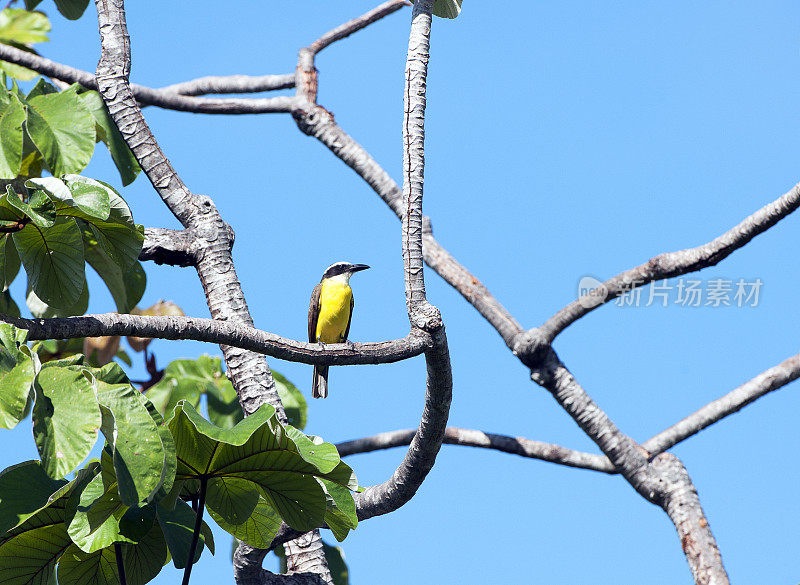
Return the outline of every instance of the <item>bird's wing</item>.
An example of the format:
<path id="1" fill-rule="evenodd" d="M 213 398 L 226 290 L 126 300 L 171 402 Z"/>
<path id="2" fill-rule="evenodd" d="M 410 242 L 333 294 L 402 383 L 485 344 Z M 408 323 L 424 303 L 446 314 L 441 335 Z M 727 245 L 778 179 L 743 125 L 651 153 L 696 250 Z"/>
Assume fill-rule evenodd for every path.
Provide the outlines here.
<path id="1" fill-rule="evenodd" d="M 348 339 L 350 327 L 352 319 L 352 315 L 354 306 L 354 298 L 351 294 L 350 303 L 350 313 L 348 317 L 348 321 L 347 324 L 342 341 L 346 341 Z"/>
<path id="2" fill-rule="evenodd" d="M 317 341 L 316 334 L 318 319 L 320 311 L 320 299 L 322 284 L 320 281 L 314 288 L 311 296 L 308 314 L 308 333 L 309 341 L 313 342 Z"/>

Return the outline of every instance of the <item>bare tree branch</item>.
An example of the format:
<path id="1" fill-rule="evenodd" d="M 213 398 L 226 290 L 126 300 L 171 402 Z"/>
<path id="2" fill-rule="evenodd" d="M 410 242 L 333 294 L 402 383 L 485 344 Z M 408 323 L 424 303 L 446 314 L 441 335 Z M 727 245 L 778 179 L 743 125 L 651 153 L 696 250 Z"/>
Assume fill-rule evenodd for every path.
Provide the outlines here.
<path id="1" fill-rule="evenodd" d="M 308 46 L 307 50 L 314 54 L 318 53 L 325 48 L 335 42 L 343 39 L 373 23 L 389 15 L 406 6 L 410 6 L 412 4 L 406 0 L 389 0 L 370 11 L 337 27 L 326 33 Z"/>
<path id="2" fill-rule="evenodd" d="M 211 114 L 236 114 L 287 113 L 292 111 L 295 103 L 292 97 L 285 96 L 270 98 L 203 98 L 191 97 L 203 93 L 205 89 L 214 88 L 216 93 L 243 93 L 249 91 L 265 91 L 261 88 L 277 89 L 294 86 L 293 75 L 291 85 L 287 82 L 288 75 L 256 77 L 240 76 L 203 78 L 159 89 L 155 89 L 135 84 L 130 86 L 136 100 L 143 104 L 180 111 Z M 41 74 L 70 84 L 77 83 L 89 89 L 97 89 L 97 82 L 91 73 L 67 66 L 5 44 L 0 44 L 0 59 L 26 67 Z M 185 95 L 180 90 L 189 91 Z"/>
<path id="3" fill-rule="evenodd" d="M 167 339 L 179 339 L 209 342 L 246 350 L 290 361 L 310 364 L 341 365 L 392 363 L 420 355 L 432 344 L 429 335 L 415 329 L 404 338 L 376 343 L 318 344 L 287 339 L 240 323 L 201 318 L 173 316 L 150 316 L 110 313 L 85 316 L 43 319 L 27 319 L 0 314 L 0 321 L 10 323 L 19 328 L 28 331 L 29 340 L 64 339 L 117 335 Z"/>
<path id="4" fill-rule="evenodd" d="M 617 473 L 613 466 L 605 456 L 581 452 L 556 445 L 519 437 L 514 437 L 455 427 L 446 427 L 444 440 L 445 444 L 491 449 L 527 458 L 535 459 L 571 467 L 597 471 L 612 475 Z M 371 436 L 335 444 L 340 456 L 346 456 L 409 445 L 416 433 L 416 429 L 407 429 L 386 432 Z"/>
<path id="5" fill-rule="evenodd" d="M 188 81 L 178 83 L 160 88 L 156 91 L 167 93 L 174 93 L 189 96 L 195 96 L 211 94 L 256 93 L 295 88 L 295 73 L 289 74 L 256 76 L 240 75 L 218 76 L 207 76 Z M 132 84 L 135 95 L 137 86 Z"/>
<path id="6" fill-rule="evenodd" d="M 540 367 L 532 372 L 532 378 L 540 385 L 550 391 L 556 400 L 581 428 L 601 449 L 619 472 L 642 497 L 664 509 L 678 531 L 683 550 L 698 585 L 727 584 L 728 580 L 719 551 L 701 506 L 695 489 L 682 463 L 671 454 L 663 453 L 649 460 L 647 452 L 632 439 L 620 431 L 608 417 L 588 395 L 558 358 L 553 350 L 549 349 Z"/>
<path id="7" fill-rule="evenodd" d="M 696 434 L 705 428 L 736 412 L 765 395 L 786 385 L 800 377 L 800 353 L 787 359 L 778 365 L 767 370 L 720 398 L 714 401 L 643 443 L 642 447 L 652 454 L 660 453 Z"/>
<path id="8" fill-rule="evenodd" d="M 800 183 L 775 201 L 765 206 L 720 236 L 705 244 L 694 248 L 662 254 L 637 267 L 626 271 L 604 282 L 600 294 L 585 295 L 559 311 L 537 330 L 544 343 L 551 343 L 558 334 L 571 324 L 596 308 L 614 299 L 635 287 L 700 270 L 715 265 L 790 214 L 800 206 Z"/>

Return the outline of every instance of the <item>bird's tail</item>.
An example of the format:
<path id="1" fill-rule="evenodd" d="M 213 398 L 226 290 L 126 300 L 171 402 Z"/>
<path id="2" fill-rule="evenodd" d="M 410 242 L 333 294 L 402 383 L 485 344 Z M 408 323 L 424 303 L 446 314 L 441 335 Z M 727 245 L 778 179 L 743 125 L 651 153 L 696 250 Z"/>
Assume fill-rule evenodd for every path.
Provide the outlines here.
<path id="1" fill-rule="evenodd" d="M 328 394 L 328 382 L 327 384 L 329 366 L 314 366 L 312 386 L 312 397 L 317 398 L 326 398 Z"/>

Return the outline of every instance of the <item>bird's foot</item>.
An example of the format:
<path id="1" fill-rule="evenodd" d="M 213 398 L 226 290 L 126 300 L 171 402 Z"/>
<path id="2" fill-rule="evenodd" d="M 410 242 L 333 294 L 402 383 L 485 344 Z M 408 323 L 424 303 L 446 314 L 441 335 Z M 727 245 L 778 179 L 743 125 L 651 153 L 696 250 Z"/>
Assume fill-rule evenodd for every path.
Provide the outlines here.
<path id="1" fill-rule="evenodd" d="M 349 340 L 346 340 L 342 343 L 344 343 L 349 351 L 354 352 L 356 351 L 354 342 L 353 342 Z"/>

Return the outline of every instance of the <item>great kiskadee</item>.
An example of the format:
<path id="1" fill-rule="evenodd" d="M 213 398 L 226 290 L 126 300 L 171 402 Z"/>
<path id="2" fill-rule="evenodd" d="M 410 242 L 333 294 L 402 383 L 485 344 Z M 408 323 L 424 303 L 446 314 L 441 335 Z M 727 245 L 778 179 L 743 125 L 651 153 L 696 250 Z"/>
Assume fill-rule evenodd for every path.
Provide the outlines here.
<path id="1" fill-rule="evenodd" d="M 340 261 L 331 265 L 324 271 L 321 281 L 313 290 L 310 302 L 308 316 L 308 334 L 310 342 L 331 343 L 340 343 L 347 340 L 350 328 L 354 303 L 352 291 L 349 285 L 350 277 L 356 272 L 370 268 L 363 264 L 356 264 Z M 317 398 L 326 398 L 328 393 L 327 386 L 328 366 L 314 366 L 312 386 L 312 397 Z"/>

